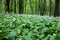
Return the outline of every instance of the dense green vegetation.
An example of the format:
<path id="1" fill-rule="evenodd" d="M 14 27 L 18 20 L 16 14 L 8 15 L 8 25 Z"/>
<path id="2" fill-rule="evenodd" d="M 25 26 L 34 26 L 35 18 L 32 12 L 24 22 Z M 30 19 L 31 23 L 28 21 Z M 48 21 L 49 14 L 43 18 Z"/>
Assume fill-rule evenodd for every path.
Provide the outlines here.
<path id="1" fill-rule="evenodd" d="M 24 15 L 20 14 L 22 15 L 14 14 L 1 14 L 0 17 L 0 40 L 60 40 L 60 18 L 56 18 L 47 16 L 41 16 L 37 15 L 39 16 L 35 15 Z"/>
<path id="2" fill-rule="evenodd" d="M 60 16 L 59 18 L 60 14 L 60 0 L 0 0 L 0 40 L 60 40 Z"/>

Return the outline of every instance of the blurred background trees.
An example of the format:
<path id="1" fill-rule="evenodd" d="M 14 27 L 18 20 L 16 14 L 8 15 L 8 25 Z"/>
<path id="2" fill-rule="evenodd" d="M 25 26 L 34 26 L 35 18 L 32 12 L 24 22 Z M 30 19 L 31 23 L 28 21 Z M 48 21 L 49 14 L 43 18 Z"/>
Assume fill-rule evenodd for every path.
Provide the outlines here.
<path id="1" fill-rule="evenodd" d="M 60 0 L 0 0 L 0 12 L 6 12 L 4 13 L 8 12 L 11 13 L 12 12 L 22 14 L 31 14 L 42 15 L 46 15 L 53 16 L 51 15 L 55 16 L 59 16 L 60 14 L 60 10 L 59 12 L 60 8 Z"/>

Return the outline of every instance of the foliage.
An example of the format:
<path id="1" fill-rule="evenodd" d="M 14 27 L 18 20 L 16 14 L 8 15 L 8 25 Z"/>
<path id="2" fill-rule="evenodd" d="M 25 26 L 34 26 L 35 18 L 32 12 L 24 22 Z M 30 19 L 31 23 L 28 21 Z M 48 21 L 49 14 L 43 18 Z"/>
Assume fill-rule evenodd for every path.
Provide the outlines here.
<path id="1" fill-rule="evenodd" d="M 24 10 L 23 11 L 25 11 L 23 12 L 24 14 L 36 14 L 39 15 L 43 13 L 43 8 L 45 8 L 46 13 L 44 13 L 45 15 L 53 15 L 54 12 L 54 8 L 55 8 L 55 0 L 51 0 L 51 13 L 50 13 L 50 0 L 45 0 L 46 1 L 46 3 L 43 2 L 44 0 L 25 0 L 23 2 L 24 5 L 23 6 L 24 6 Z M 10 3 L 9 3 L 10 4 L 9 7 L 12 12 L 14 12 L 14 0 L 10 0 Z M 4 0 L 2 0 L 2 2 L 0 3 L 0 11 L 4 11 L 5 10 L 5 3 L 4 3 Z M 16 12 L 19 13 L 19 0 L 16 0 Z M 44 5 L 46 5 L 44 6 Z M 45 7 L 46 6 L 46 7 Z"/>
<path id="2" fill-rule="evenodd" d="M 40 15 L 36 16 L 38 15 L 32 15 L 34 16 L 30 15 L 24 15 L 20 14 L 22 15 L 16 14 L 0 14 L 0 40 L 60 40 L 60 19 L 52 17 L 46 16 L 38 16 Z"/>

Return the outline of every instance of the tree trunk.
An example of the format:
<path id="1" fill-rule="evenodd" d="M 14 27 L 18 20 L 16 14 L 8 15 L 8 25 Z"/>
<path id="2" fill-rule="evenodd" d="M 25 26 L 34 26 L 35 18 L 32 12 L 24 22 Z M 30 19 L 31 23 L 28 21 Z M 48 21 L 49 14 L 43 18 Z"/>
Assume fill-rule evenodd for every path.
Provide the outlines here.
<path id="1" fill-rule="evenodd" d="M 41 6 L 40 8 L 41 4 L 40 6 L 40 0 L 39 1 L 39 4 L 38 9 L 40 14 L 41 12 Z"/>
<path id="2" fill-rule="evenodd" d="M 14 13 L 16 13 L 16 0 L 14 0 Z"/>
<path id="3" fill-rule="evenodd" d="M 9 3 L 10 5 L 10 0 L 5 0 L 5 12 L 10 12 Z"/>
<path id="4" fill-rule="evenodd" d="M 33 9 L 32 2 L 31 1 L 33 0 L 30 0 L 30 8 L 32 12 L 33 15 Z"/>
<path id="5" fill-rule="evenodd" d="M 55 0 L 55 6 L 54 17 L 60 16 L 59 15 L 59 10 L 58 12 L 59 6 L 59 0 Z"/>
<path id="6" fill-rule="evenodd" d="M 50 17 L 52 15 L 51 10 L 51 5 L 52 1 L 51 3 L 52 0 L 50 0 Z"/>
<path id="7" fill-rule="evenodd" d="M 41 15 L 47 14 L 46 13 L 46 0 L 42 0 L 42 4 L 43 2 L 42 6 L 43 8 L 42 7 L 42 11 Z"/>
<path id="8" fill-rule="evenodd" d="M 24 9 L 23 4 L 23 0 L 19 0 L 19 13 L 22 14 Z"/>
<path id="9" fill-rule="evenodd" d="M 10 12 L 13 12 L 13 1 L 14 0 L 10 1 Z"/>

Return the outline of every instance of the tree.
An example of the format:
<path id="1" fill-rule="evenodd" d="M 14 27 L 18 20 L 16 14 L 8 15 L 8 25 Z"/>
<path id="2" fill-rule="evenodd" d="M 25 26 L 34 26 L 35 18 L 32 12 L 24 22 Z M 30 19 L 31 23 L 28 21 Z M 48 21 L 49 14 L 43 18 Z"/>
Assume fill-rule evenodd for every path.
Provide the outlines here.
<path id="1" fill-rule="evenodd" d="M 26 14 L 26 8 L 27 2 L 26 4 L 27 0 L 24 0 L 24 11 Z"/>
<path id="2" fill-rule="evenodd" d="M 32 0 L 30 0 L 30 8 L 33 15 L 33 11 Z"/>
<path id="3" fill-rule="evenodd" d="M 23 4 L 23 0 L 19 0 L 19 13 L 22 14 L 24 9 Z"/>
<path id="4" fill-rule="evenodd" d="M 9 3 L 10 5 L 10 0 L 5 0 L 5 12 L 10 12 Z"/>
<path id="5" fill-rule="evenodd" d="M 13 12 L 13 1 L 15 0 L 10 0 L 10 12 Z"/>
<path id="6" fill-rule="evenodd" d="M 42 3 L 40 10 L 41 8 L 40 12 L 41 10 L 40 14 L 41 12 L 41 16 L 42 15 L 46 14 L 46 0 L 41 0 L 41 5 Z"/>
<path id="7" fill-rule="evenodd" d="M 41 13 L 41 9 L 40 0 L 39 1 L 38 9 L 39 13 Z"/>
<path id="8" fill-rule="evenodd" d="M 50 0 L 50 17 L 51 15 L 51 4 L 52 2 L 51 1 L 53 0 Z"/>
<path id="9" fill-rule="evenodd" d="M 14 13 L 16 13 L 16 0 L 14 0 Z"/>
<path id="10" fill-rule="evenodd" d="M 55 17 L 59 16 L 59 10 L 58 12 L 59 6 L 59 0 L 55 0 L 55 5 L 54 16 Z"/>
<path id="11" fill-rule="evenodd" d="M 46 0 L 43 0 L 43 6 L 42 13 L 43 11 L 42 15 L 46 14 Z"/>

